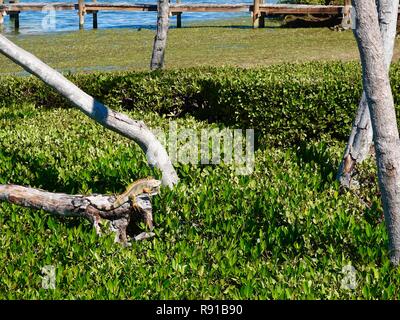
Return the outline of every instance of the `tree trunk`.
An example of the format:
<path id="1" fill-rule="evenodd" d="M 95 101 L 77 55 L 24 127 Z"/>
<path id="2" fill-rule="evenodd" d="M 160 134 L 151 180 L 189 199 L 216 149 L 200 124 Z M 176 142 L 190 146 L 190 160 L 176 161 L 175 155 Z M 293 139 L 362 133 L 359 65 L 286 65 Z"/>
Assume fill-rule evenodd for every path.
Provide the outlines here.
<path id="1" fill-rule="evenodd" d="M 169 0 L 158 0 L 158 7 L 157 26 L 156 37 L 155 35 L 151 61 L 150 68 L 152 70 L 162 69 L 164 65 L 164 61 L 166 46 L 168 29 L 169 19 L 169 11 L 170 13 L 169 4 Z"/>
<path id="2" fill-rule="evenodd" d="M 380 33 L 378 15 L 375 0 L 351 0 L 356 12 L 356 27 L 354 31 L 359 49 L 363 72 L 363 84 L 371 118 L 378 171 L 378 179 L 381 192 L 386 224 L 389 234 L 390 256 L 393 264 L 398 265 L 400 261 L 400 141 L 392 93 L 385 58 L 382 38 Z"/>
<path id="3" fill-rule="evenodd" d="M 149 165 L 158 167 L 162 173 L 162 181 L 164 185 L 171 187 L 178 182 L 178 177 L 165 149 L 150 130 L 146 126 L 143 122 L 130 119 L 128 116 L 110 109 L 87 94 L 68 80 L 61 74 L 50 67 L 28 52 L 17 46 L 0 34 L 0 52 L 25 69 L 39 78 L 58 92 L 70 101 L 84 113 L 105 127 L 137 142 L 146 154 Z"/>
<path id="4" fill-rule="evenodd" d="M 352 129 L 338 172 L 338 179 L 343 186 L 350 187 L 353 170 L 357 164 L 365 160 L 368 156 L 372 148 L 373 140 L 373 136 L 369 110 L 364 92 L 363 92 Z M 390 64 L 392 59 L 396 33 L 397 20 L 399 0 L 377 0 L 380 31 L 383 42 L 383 46 L 385 55 L 385 63 L 389 73 Z"/>

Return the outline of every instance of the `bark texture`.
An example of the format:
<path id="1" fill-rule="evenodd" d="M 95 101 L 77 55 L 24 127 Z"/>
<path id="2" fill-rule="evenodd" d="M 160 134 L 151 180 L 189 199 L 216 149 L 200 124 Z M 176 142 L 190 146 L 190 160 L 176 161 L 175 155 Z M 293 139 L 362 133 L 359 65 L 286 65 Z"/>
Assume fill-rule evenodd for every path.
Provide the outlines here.
<path id="1" fill-rule="evenodd" d="M 143 122 L 134 120 L 123 114 L 112 110 L 90 96 L 64 77 L 64 76 L 41 61 L 33 55 L 14 44 L 2 35 L 0 35 L 0 52 L 22 67 L 26 70 L 39 78 L 66 98 L 87 115 L 105 127 L 133 140 L 138 143 L 147 156 L 148 163 L 152 166 L 158 167 L 162 173 L 162 184 L 171 187 L 178 182 L 178 177 L 165 149 Z"/>
<path id="2" fill-rule="evenodd" d="M 351 132 L 338 172 L 338 179 L 344 187 L 351 187 L 353 170 L 357 164 L 365 160 L 368 156 L 373 146 L 373 134 L 367 100 L 364 92 L 363 92 L 356 115 Z M 396 34 L 397 18 L 398 12 L 399 0 L 377 0 L 378 14 L 381 36 L 383 43 L 385 62 L 388 73 L 393 55 L 393 52 Z"/>
<path id="3" fill-rule="evenodd" d="M 374 144 L 378 169 L 378 177 L 385 217 L 385 220 L 389 235 L 390 255 L 393 264 L 398 265 L 400 260 L 400 141 L 392 93 L 385 58 L 382 39 L 379 26 L 378 13 L 375 0 L 367 0 L 361 1 L 353 0 L 352 3 L 356 13 L 356 27 L 354 31 L 359 49 L 363 72 L 363 84 L 371 118 L 374 140 Z"/>
<path id="4" fill-rule="evenodd" d="M 150 69 L 153 70 L 162 69 L 164 65 L 164 60 L 167 40 L 167 36 L 169 24 L 169 11 L 170 13 L 169 4 L 169 0 L 158 0 L 158 7 L 157 26 L 156 37 L 155 35 L 152 56 L 150 65 Z"/>
<path id="5" fill-rule="evenodd" d="M 115 232 L 115 241 L 124 244 L 128 244 L 128 235 L 137 240 L 145 239 L 154 235 L 153 233 L 142 232 L 134 237 L 135 226 L 135 222 L 142 220 L 151 231 L 153 228 L 153 223 L 152 208 L 149 195 L 144 193 L 136 197 L 135 206 L 133 206 L 128 202 L 113 210 L 107 211 L 102 211 L 97 208 L 112 203 L 116 200 L 116 196 L 98 195 L 92 195 L 88 196 L 80 195 L 71 195 L 60 193 L 53 193 L 37 189 L 14 185 L 0 185 L 0 201 L 7 201 L 14 204 L 35 209 L 47 211 L 55 215 L 67 217 L 82 217 L 88 219 L 92 222 L 98 234 L 101 234 L 101 227 L 102 221 L 109 220 L 111 224 L 111 230 Z"/>

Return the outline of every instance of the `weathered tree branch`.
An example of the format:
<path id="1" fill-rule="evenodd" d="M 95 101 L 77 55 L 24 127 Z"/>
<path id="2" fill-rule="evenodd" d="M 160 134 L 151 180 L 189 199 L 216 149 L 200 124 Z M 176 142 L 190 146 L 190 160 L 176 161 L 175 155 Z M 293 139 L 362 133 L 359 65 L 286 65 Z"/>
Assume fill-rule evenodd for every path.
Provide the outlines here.
<path id="1" fill-rule="evenodd" d="M 158 8 L 157 25 L 157 29 L 156 34 L 154 40 L 152 56 L 150 65 L 150 69 L 153 70 L 162 69 L 164 65 L 164 61 L 166 46 L 168 29 L 169 25 L 169 15 L 170 11 L 169 6 L 169 0 L 158 0 Z"/>
<path id="2" fill-rule="evenodd" d="M 129 231 L 135 229 L 134 225 L 136 221 L 143 220 L 150 231 L 153 229 L 153 222 L 152 209 L 149 194 L 144 193 L 137 195 L 134 207 L 128 202 L 113 210 L 107 211 L 102 211 L 97 208 L 114 202 L 116 197 L 107 195 L 92 195 L 88 196 L 80 195 L 70 195 L 62 193 L 53 193 L 38 189 L 14 185 L 0 185 L 0 201 L 6 201 L 21 206 L 49 212 L 55 215 L 66 217 L 82 217 L 88 219 L 94 226 L 99 235 L 101 232 L 101 222 L 108 219 L 111 223 L 111 228 L 116 234 L 116 241 L 124 244 L 128 244 L 128 236 L 132 236 L 136 240 L 141 240 L 149 237 L 153 235 L 152 233 L 143 232 L 135 237 Z"/>
<path id="3" fill-rule="evenodd" d="M 178 182 L 178 177 L 165 149 L 143 122 L 134 120 L 123 114 L 110 109 L 80 89 L 61 74 L 44 63 L 33 55 L 14 44 L 2 35 L 0 35 L 0 52 L 25 69 L 39 78 L 58 92 L 70 101 L 84 113 L 105 127 L 133 140 L 138 143 L 147 156 L 148 163 L 152 166 L 158 167 L 162 173 L 162 184 L 171 187 Z"/>

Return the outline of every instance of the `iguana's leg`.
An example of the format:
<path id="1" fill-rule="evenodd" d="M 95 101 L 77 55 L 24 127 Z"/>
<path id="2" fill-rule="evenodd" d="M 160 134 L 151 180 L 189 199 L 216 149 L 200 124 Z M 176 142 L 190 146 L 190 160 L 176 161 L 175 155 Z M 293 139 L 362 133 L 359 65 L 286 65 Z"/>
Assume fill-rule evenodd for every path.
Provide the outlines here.
<path id="1" fill-rule="evenodd" d="M 137 206 L 136 205 L 136 196 L 134 195 L 129 195 L 129 199 L 131 202 L 131 207 Z"/>
<path id="2" fill-rule="evenodd" d="M 131 207 L 134 208 L 136 207 L 140 213 L 141 212 L 142 212 L 144 221 L 146 225 L 150 231 L 154 229 L 153 223 L 152 214 L 143 209 L 139 206 L 138 205 L 136 200 L 136 196 L 131 195 L 129 198 L 131 201 Z M 146 189 L 144 189 L 144 192 L 146 192 Z"/>

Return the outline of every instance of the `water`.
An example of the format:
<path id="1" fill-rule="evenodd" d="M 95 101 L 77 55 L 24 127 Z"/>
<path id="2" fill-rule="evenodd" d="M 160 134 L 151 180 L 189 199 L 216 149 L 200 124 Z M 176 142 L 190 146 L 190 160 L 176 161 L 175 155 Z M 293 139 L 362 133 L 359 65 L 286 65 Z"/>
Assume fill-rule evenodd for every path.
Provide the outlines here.
<path id="1" fill-rule="evenodd" d="M 64 31 L 73 31 L 78 30 L 78 18 L 77 11 L 66 10 L 68 11 L 24 12 L 20 14 L 20 25 L 19 34 L 33 34 Z M 155 28 L 157 12 L 117 12 L 102 11 L 98 13 L 98 29 L 124 28 Z M 193 13 L 182 13 L 182 24 L 193 22 L 222 19 L 226 19 L 242 17 L 246 17 L 250 19 L 250 13 L 243 12 L 239 13 L 227 13 L 215 12 Z M 244 3 L 252 3 L 253 0 L 180 0 L 184 3 L 229 3 L 233 4 Z M 98 3 L 156 3 L 156 0 L 98 0 Z M 77 3 L 77 0 L 44 0 L 40 1 L 30 0 L 20 0 L 21 3 L 29 2 L 32 3 L 44 2 L 48 3 L 55 2 L 64 2 Z M 7 15 L 4 22 L 4 30 L 6 33 L 14 31 L 13 25 Z M 85 29 L 92 29 L 92 14 L 85 15 Z M 176 26 L 176 18 L 174 15 L 170 21 L 172 27 Z M 274 3 L 278 0 L 268 0 L 267 3 Z M 172 3 L 176 0 L 171 0 Z"/>

